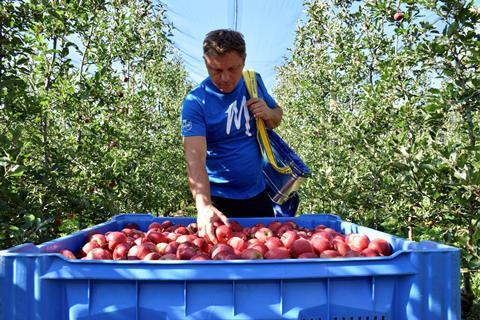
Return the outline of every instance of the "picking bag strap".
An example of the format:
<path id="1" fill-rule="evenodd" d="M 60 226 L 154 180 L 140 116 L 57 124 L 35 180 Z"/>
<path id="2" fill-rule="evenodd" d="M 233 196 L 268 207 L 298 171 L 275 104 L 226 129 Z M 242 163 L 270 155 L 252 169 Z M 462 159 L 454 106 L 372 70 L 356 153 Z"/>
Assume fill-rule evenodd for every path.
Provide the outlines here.
<path id="1" fill-rule="evenodd" d="M 290 167 L 288 165 L 284 166 L 280 166 L 277 162 L 268 136 L 266 126 L 262 118 L 256 117 L 257 135 L 257 139 L 262 153 L 266 158 L 270 165 L 278 172 L 284 174 L 289 174 L 292 172 Z M 251 98 L 258 98 L 258 92 L 257 87 L 256 74 L 254 70 L 244 70 L 243 75 L 248 92 Z"/>

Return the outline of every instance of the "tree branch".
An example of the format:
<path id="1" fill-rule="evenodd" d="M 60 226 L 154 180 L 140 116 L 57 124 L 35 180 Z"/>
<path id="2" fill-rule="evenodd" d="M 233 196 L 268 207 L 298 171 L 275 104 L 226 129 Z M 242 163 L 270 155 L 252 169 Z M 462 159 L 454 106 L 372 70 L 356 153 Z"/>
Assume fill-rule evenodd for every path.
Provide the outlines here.
<path id="1" fill-rule="evenodd" d="M 80 65 L 79 80 L 81 80 L 83 76 L 83 68 L 85 64 L 85 62 L 90 45 L 92 36 L 93 36 L 93 32 L 95 24 L 93 23 L 92 22 L 90 30 L 82 57 L 82 60 Z"/>

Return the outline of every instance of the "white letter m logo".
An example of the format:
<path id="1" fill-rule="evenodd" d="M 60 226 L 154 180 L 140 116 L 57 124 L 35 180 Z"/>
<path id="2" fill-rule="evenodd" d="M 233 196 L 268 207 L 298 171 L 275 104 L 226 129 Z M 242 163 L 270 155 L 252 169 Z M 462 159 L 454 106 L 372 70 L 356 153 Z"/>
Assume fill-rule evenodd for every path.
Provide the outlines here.
<path id="1" fill-rule="evenodd" d="M 241 126 L 241 122 L 242 114 L 243 113 L 245 120 L 245 133 L 247 136 L 251 136 L 250 127 L 250 122 L 249 124 L 250 116 L 248 110 L 246 106 L 246 99 L 244 95 L 241 103 L 240 110 L 238 110 L 237 105 L 236 99 L 228 108 L 226 112 L 227 116 L 226 135 L 230 135 L 232 123 L 234 120 L 236 129 L 239 130 Z"/>

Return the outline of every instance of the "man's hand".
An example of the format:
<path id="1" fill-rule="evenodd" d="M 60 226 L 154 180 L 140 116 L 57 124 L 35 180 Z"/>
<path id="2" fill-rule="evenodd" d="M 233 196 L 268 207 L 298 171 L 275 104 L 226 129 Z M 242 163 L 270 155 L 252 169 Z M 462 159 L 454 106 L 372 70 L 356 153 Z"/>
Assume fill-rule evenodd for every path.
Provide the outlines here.
<path id="1" fill-rule="evenodd" d="M 281 108 L 278 105 L 273 109 L 267 106 L 266 102 L 262 99 L 258 98 L 250 98 L 246 104 L 249 109 L 253 114 L 255 118 L 259 118 L 263 119 L 268 128 L 272 129 L 278 126 L 282 120 L 283 112 Z"/>
<path id="2" fill-rule="evenodd" d="M 229 226 L 227 217 L 219 210 L 213 206 L 211 202 L 209 181 L 206 169 L 206 138 L 202 136 L 193 136 L 191 137 L 184 137 L 183 141 L 187 166 L 188 179 L 197 210 L 197 223 L 199 236 L 207 238 L 214 243 L 218 243 L 214 232 L 213 222 L 220 221 Z"/>
<path id="3" fill-rule="evenodd" d="M 273 118 L 273 109 L 269 108 L 264 100 L 263 100 L 259 98 L 252 98 L 247 101 L 247 106 L 252 113 L 254 114 L 255 118 L 260 118 L 264 120 L 265 121 L 272 120 Z"/>
<path id="4" fill-rule="evenodd" d="M 209 240 L 215 244 L 218 242 L 214 232 L 214 227 L 213 223 L 216 221 L 222 221 L 225 225 L 229 225 L 228 218 L 220 211 L 212 205 L 210 204 L 198 210 L 197 216 L 197 220 L 198 232 L 200 237 L 204 237 L 206 236 Z"/>

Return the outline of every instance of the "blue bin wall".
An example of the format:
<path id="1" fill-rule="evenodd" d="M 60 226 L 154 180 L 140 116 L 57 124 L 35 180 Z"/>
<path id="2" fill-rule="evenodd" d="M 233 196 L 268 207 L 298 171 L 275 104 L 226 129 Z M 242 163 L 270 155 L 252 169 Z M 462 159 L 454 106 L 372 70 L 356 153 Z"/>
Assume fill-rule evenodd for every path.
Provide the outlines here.
<path id="1" fill-rule="evenodd" d="M 415 320 L 443 319 L 460 320 L 460 254 L 458 249 L 433 242 L 412 242 L 384 233 L 343 221 L 332 215 L 305 215 L 295 218 L 277 218 L 276 220 L 292 220 L 309 229 L 321 223 L 344 233 L 361 232 L 372 238 L 380 237 L 390 241 L 395 252 L 390 257 L 284 260 L 238 261 L 101 261 L 69 260 L 54 252 L 64 248 L 76 250 L 82 246 L 89 234 L 122 229 L 127 222 L 135 222 L 144 230 L 153 221 L 167 220 L 149 215 L 117 215 L 110 221 L 59 239 L 36 246 L 29 244 L 18 246 L 0 253 L 0 319 L 139 319 L 296 319 Z M 252 225 L 258 222 L 268 223 L 274 218 L 237 218 L 242 225 Z M 186 224 L 193 222 L 193 218 L 167 218 L 176 223 Z"/>

